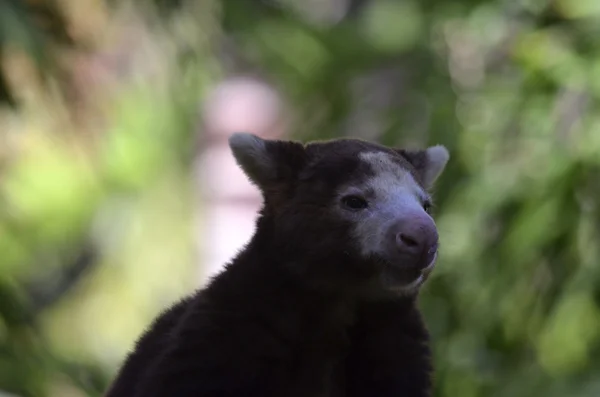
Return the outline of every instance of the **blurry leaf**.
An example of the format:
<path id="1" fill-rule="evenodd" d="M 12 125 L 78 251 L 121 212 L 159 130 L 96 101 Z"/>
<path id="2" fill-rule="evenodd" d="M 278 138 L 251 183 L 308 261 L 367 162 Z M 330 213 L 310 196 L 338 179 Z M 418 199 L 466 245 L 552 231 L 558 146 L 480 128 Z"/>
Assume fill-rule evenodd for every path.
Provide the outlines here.
<path id="1" fill-rule="evenodd" d="M 578 291 L 565 296 L 550 318 L 537 344 L 538 357 L 542 366 L 553 375 L 558 375 L 572 372 L 581 369 L 588 361 L 591 344 L 596 340 L 600 332 L 600 312 L 593 299 L 587 291 Z"/>
<path id="2" fill-rule="evenodd" d="M 600 17 L 600 2 L 593 0 L 557 0 L 556 3 L 563 15 L 569 18 L 589 18 L 593 17 L 597 18 Z"/>
<path id="3" fill-rule="evenodd" d="M 523 37 L 515 48 L 515 55 L 535 72 L 547 73 L 547 75 L 558 83 L 570 86 L 579 87 L 584 86 L 585 76 L 584 69 L 584 65 L 579 57 L 574 51 L 570 42 L 571 38 L 565 30 L 554 29 L 533 32 Z"/>
<path id="4" fill-rule="evenodd" d="M 46 77 L 56 71 L 57 66 L 56 59 L 56 51 L 61 47 L 73 47 L 75 44 L 68 32 L 66 20 L 58 3 L 52 0 L 40 1 L 14 0 L 5 0 L 0 3 L 0 54 L 3 53 L 8 46 L 15 46 L 24 50 L 34 61 L 42 75 Z M 3 60 L 1 54 L 0 57 L 0 106 L 4 100 L 8 105 L 15 105 L 14 94 L 11 90 L 19 87 L 8 87 L 6 83 L 9 80 L 1 68 Z"/>
<path id="5" fill-rule="evenodd" d="M 74 155 L 64 148 L 46 141 L 42 143 L 28 155 L 22 156 L 19 162 L 13 166 L 3 183 L 3 192 L 6 196 L 7 206 L 19 223 L 24 224 L 37 224 L 36 236 L 40 238 L 55 242 L 62 241 L 75 233 L 79 233 L 81 225 L 89 219 L 95 202 L 100 196 L 101 191 L 95 176 L 91 171 L 88 164 L 81 162 L 86 160 L 74 161 Z"/>
<path id="6" fill-rule="evenodd" d="M 0 73 L 0 103 L 4 102 L 5 103 L 12 107 L 16 106 L 16 102 L 11 92 L 7 82 L 4 75 Z M 2 57 L 0 54 L 0 64 L 2 64 Z"/>
<path id="7" fill-rule="evenodd" d="M 25 271 L 23 264 L 28 263 L 31 258 L 31 253 L 27 246 L 20 240 L 14 231 L 9 230 L 9 228 L 3 225 L 0 225 L 0 252 L 2 252 L 2 256 L 0 259 L 0 280 L 7 278 L 18 277 L 18 275 Z"/>
<path id="8" fill-rule="evenodd" d="M 362 19 L 362 28 L 371 45 L 383 51 L 400 52 L 410 49 L 419 41 L 422 33 L 422 18 L 421 11 L 417 3 L 409 1 L 379 0 L 381 1 L 371 1 L 363 12 Z"/>
<path id="9" fill-rule="evenodd" d="M 542 202 L 535 200 L 523 209 L 516 219 L 515 223 L 507 237 L 506 245 L 506 252 L 511 253 L 509 258 L 515 261 L 514 266 L 518 266 L 533 259 L 543 245 L 561 232 L 558 216 L 561 203 L 557 197 L 548 197 Z"/>
<path id="10" fill-rule="evenodd" d="M 257 27 L 257 39 L 272 52 L 271 56 L 276 57 L 296 69 L 300 75 L 299 78 L 305 78 L 318 73 L 328 59 L 329 54 L 321 42 L 304 30 L 290 24 L 284 23 L 277 21 L 266 21 Z"/>
<path id="11" fill-rule="evenodd" d="M 172 117 L 173 109 L 166 99 L 160 99 L 152 89 L 143 89 L 138 91 L 131 91 L 128 95 L 124 95 L 114 109 L 114 127 L 106 134 L 102 155 L 108 180 L 128 189 L 141 187 L 152 180 L 165 164 L 165 160 L 173 154 L 165 151 L 165 146 L 175 127 Z"/>

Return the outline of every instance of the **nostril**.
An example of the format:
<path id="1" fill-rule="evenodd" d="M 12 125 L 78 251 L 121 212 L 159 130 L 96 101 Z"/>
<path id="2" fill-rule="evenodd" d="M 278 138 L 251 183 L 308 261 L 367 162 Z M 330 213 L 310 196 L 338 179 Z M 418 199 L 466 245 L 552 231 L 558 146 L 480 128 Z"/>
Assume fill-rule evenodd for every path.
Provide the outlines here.
<path id="1" fill-rule="evenodd" d="M 416 239 L 410 236 L 403 233 L 399 233 L 398 238 L 402 244 L 410 248 L 418 247 L 419 243 Z"/>
<path id="2" fill-rule="evenodd" d="M 436 241 L 435 243 L 431 245 L 428 251 L 429 254 L 435 253 L 438 249 L 438 244 Z"/>

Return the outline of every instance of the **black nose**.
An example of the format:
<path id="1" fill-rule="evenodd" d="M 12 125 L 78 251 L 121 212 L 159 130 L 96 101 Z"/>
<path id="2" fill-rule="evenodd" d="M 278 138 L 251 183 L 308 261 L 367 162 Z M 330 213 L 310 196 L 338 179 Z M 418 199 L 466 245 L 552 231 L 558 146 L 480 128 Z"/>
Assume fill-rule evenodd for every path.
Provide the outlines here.
<path id="1" fill-rule="evenodd" d="M 438 235 L 437 229 L 433 221 L 429 216 L 421 215 L 417 215 L 399 221 L 394 231 L 395 235 L 395 244 L 396 250 L 405 256 L 411 259 L 411 261 L 424 267 L 430 263 L 437 251 Z"/>

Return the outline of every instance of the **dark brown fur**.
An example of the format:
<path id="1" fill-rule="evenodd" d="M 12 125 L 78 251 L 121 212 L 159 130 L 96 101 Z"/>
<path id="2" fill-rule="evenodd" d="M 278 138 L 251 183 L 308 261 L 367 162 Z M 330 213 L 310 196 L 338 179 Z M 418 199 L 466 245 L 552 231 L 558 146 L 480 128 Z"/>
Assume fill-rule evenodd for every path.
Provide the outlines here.
<path id="1" fill-rule="evenodd" d="M 278 166 L 266 174 L 256 169 L 257 183 L 264 193 L 265 203 L 258 220 L 256 232 L 251 241 L 222 272 L 204 289 L 165 312 L 147 331 L 125 363 L 106 397 L 370 397 L 424 397 L 429 395 L 431 367 L 427 333 L 415 304 L 415 297 L 389 297 L 382 299 L 370 296 L 364 282 L 375 276 L 377 267 L 358 255 L 349 232 L 351 225 L 333 216 L 329 209 L 337 188 L 343 183 L 372 176 L 369 167 L 359 161 L 358 154 L 363 151 L 384 151 L 395 154 L 395 160 L 418 178 L 420 170 L 411 164 L 422 166 L 419 153 L 409 154 L 362 141 L 344 140 L 303 146 L 297 143 L 269 141 L 267 150 Z"/>

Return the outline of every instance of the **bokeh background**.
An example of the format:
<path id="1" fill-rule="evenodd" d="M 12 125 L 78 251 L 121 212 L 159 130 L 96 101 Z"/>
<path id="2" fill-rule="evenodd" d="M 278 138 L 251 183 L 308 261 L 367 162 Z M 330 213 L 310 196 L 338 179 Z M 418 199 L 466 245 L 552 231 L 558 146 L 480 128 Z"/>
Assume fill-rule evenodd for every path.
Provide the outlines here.
<path id="1" fill-rule="evenodd" d="M 422 292 L 420 303 L 433 338 L 436 364 L 436 397 L 600 397 L 600 1 L 596 0 L 214 0 L 0 0 L 0 397 L 100 397 L 138 335 L 159 311 L 202 284 L 249 239 L 260 198 L 235 166 L 226 145 L 227 135 L 239 129 L 265 136 L 307 140 L 351 136 L 407 147 L 442 143 L 451 150 L 451 161 L 435 190 L 437 218 L 443 250 L 436 271 Z"/>

